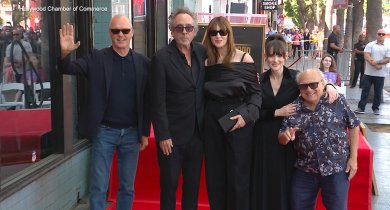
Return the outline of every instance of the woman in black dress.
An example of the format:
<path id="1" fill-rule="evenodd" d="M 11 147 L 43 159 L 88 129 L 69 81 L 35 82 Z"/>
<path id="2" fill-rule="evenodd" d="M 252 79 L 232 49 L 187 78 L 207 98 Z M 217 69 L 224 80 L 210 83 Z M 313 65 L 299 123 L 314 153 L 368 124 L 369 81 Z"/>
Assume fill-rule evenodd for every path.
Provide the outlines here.
<path id="1" fill-rule="evenodd" d="M 205 129 L 205 166 L 206 182 L 210 206 L 210 210 L 249 210 L 249 193 L 251 149 L 253 122 L 257 120 L 259 116 L 259 109 L 261 106 L 260 85 L 258 84 L 256 67 L 251 56 L 241 51 L 235 49 L 232 29 L 227 19 L 223 17 L 216 17 L 209 23 L 205 42 L 208 58 L 205 62 L 206 67 L 205 74 L 205 84 L 204 88 L 206 100 L 205 117 L 204 121 Z M 217 120 L 243 104 L 247 105 L 237 111 L 239 114 L 229 119 L 238 121 L 226 134 Z"/>
<path id="2" fill-rule="evenodd" d="M 265 41 L 265 59 L 270 69 L 266 72 L 261 74 L 259 78 L 261 86 L 262 105 L 259 119 L 254 126 L 254 138 L 251 185 L 251 210 L 285 210 L 290 209 L 290 191 L 291 185 L 297 153 L 291 142 L 286 145 L 279 144 L 278 139 L 278 134 L 281 127 L 283 118 L 295 114 L 295 109 L 296 105 L 291 103 L 299 96 L 299 90 L 296 81 L 296 76 L 299 71 L 288 69 L 283 65 L 287 57 L 287 44 L 282 35 L 272 35 Z M 330 95 L 330 101 L 334 101 L 338 96 L 337 91 L 333 88 L 328 88 L 326 93 Z"/>

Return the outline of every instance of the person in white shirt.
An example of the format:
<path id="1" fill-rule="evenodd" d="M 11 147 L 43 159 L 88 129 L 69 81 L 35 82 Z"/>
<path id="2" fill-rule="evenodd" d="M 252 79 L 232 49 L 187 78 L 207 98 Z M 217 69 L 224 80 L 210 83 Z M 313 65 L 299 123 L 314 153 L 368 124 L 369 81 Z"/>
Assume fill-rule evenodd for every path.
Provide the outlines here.
<path id="1" fill-rule="evenodd" d="M 287 44 L 288 55 L 288 59 L 290 57 L 292 57 L 292 37 L 293 35 L 291 34 L 291 30 L 287 30 L 286 34 L 284 36 L 285 40 Z"/>
<path id="2" fill-rule="evenodd" d="M 386 74 L 386 64 L 390 62 L 390 45 L 387 43 L 385 43 L 385 38 L 386 34 L 384 30 L 380 29 L 376 34 L 377 40 L 371 42 L 365 47 L 364 52 L 364 58 L 366 62 L 366 69 L 363 77 L 362 84 L 362 89 L 361 98 L 358 105 L 358 109 L 354 113 L 364 114 L 371 86 L 374 85 L 374 100 L 373 104 L 372 109 L 375 115 L 379 115 L 379 108 L 383 91 L 384 81 Z"/>

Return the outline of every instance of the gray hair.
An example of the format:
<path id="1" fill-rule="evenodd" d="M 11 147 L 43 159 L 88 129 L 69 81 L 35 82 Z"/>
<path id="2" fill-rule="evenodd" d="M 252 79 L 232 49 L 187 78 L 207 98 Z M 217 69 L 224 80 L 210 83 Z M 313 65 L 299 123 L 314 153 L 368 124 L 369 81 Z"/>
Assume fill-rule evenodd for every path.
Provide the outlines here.
<path id="1" fill-rule="evenodd" d="M 302 72 L 299 72 L 296 77 L 296 83 L 299 84 L 299 80 L 303 72 L 309 71 L 313 71 L 320 75 L 321 78 L 324 82 L 325 80 L 325 85 L 327 82 L 326 83 L 325 79 L 323 72 L 318 69 L 308 69 Z"/>
<path id="2" fill-rule="evenodd" d="M 179 7 L 173 12 L 171 14 L 168 19 L 169 28 L 172 32 L 174 28 L 174 21 L 177 15 L 182 14 L 188 14 L 192 18 L 194 23 L 194 27 L 197 33 L 198 29 L 198 24 L 197 17 L 194 12 L 190 11 L 187 7 Z"/>

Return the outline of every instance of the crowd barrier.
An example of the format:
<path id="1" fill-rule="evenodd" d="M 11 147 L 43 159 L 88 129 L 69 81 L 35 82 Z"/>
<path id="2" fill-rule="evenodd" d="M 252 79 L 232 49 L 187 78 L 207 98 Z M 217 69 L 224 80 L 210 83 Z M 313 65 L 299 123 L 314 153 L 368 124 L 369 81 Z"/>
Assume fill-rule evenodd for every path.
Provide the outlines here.
<path id="1" fill-rule="evenodd" d="M 318 57 L 319 53 L 322 52 L 322 56 L 326 55 L 328 54 L 326 50 L 297 50 L 296 55 L 300 55 L 301 58 L 299 62 L 298 62 L 290 68 L 302 71 L 306 69 L 319 69 L 322 57 Z M 350 50 L 344 49 L 344 52 L 337 55 L 336 69 L 339 73 L 342 80 L 343 81 L 349 81 L 350 77 L 350 68 L 352 60 L 352 50 Z M 317 53 L 317 57 L 312 59 L 311 55 L 312 51 Z"/>

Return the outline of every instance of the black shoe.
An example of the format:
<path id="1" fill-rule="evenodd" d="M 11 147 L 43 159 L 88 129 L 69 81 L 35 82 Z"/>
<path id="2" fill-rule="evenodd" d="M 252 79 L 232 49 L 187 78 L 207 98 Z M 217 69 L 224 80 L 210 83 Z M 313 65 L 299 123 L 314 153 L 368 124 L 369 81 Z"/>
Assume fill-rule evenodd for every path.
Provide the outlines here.
<path id="1" fill-rule="evenodd" d="M 356 86 L 350 86 L 350 88 L 354 88 Z"/>
<path id="2" fill-rule="evenodd" d="M 362 86 L 359 86 L 359 88 L 362 88 Z"/>

